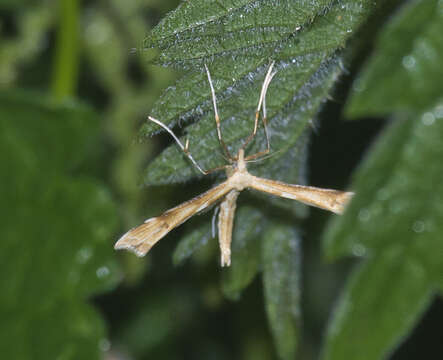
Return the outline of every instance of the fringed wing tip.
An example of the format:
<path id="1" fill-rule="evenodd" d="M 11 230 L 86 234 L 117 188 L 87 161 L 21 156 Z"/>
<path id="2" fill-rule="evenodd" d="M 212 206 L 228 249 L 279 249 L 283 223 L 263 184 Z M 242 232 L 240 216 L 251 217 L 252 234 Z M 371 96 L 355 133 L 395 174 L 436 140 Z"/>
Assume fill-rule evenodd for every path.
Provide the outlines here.
<path id="1" fill-rule="evenodd" d="M 336 208 L 334 212 L 338 214 L 343 214 L 344 211 L 346 207 L 351 200 L 354 195 L 354 192 L 343 192 L 339 198 L 338 197 L 339 200 L 336 204 Z"/>
<path id="2" fill-rule="evenodd" d="M 138 257 L 142 257 L 146 255 L 147 251 L 143 251 L 139 249 L 140 243 L 131 243 L 134 241 L 139 239 L 128 237 L 128 233 L 124 235 L 115 243 L 114 248 L 116 250 L 127 250 L 133 253 Z"/>

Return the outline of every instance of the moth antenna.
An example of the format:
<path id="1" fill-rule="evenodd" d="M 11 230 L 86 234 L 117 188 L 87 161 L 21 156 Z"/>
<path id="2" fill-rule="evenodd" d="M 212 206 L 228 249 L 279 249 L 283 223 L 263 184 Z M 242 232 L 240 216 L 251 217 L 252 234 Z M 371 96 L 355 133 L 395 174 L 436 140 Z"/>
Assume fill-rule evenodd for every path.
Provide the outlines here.
<path id="1" fill-rule="evenodd" d="M 201 173 L 205 175 L 209 173 L 208 172 L 202 169 L 194 159 L 188 150 L 189 140 L 186 140 L 186 146 L 184 146 L 172 130 L 160 121 L 148 115 L 148 119 L 153 122 L 160 126 L 170 134 L 174 139 L 184 153 L 190 160 L 193 164 Z"/>
<path id="2" fill-rule="evenodd" d="M 233 160 L 233 158 L 230 153 L 227 146 L 224 141 L 222 137 L 221 128 L 220 118 L 219 116 L 217 107 L 215 91 L 213 85 L 212 79 L 208 68 L 206 64 L 204 64 L 207 75 L 208 81 L 210 86 L 213 105 L 216 124 L 217 134 L 220 143 L 222 147 L 226 157 L 231 160 Z"/>

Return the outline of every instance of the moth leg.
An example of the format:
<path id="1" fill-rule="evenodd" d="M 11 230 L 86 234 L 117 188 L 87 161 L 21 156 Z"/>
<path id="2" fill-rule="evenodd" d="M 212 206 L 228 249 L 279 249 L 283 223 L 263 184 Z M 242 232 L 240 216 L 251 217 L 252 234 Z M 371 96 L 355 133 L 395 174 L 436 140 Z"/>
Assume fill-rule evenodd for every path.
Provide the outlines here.
<path id="1" fill-rule="evenodd" d="M 225 166 L 214 168 L 209 170 L 205 170 L 200 167 L 200 166 L 195 160 L 191 154 L 189 150 L 189 140 L 187 139 L 185 144 L 184 146 L 181 142 L 171 129 L 160 121 L 148 115 L 148 119 L 153 122 L 160 126 L 170 134 L 179 146 L 184 153 L 190 160 L 195 167 L 204 175 L 206 175 L 210 173 L 211 172 L 225 168 Z"/>
<path id="2" fill-rule="evenodd" d="M 254 128 L 252 132 L 243 144 L 242 149 L 245 149 L 247 145 L 251 142 L 256 135 L 258 128 L 258 123 L 261 109 L 263 108 L 263 114 L 262 121 L 266 138 L 267 148 L 264 152 L 260 152 L 261 155 L 269 153 L 270 149 L 270 145 L 269 138 L 267 130 L 267 125 L 266 102 L 266 96 L 267 90 L 272 79 L 277 72 L 271 72 L 276 61 L 272 61 L 269 67 L 263 83 L 258 104 L 255 114 Z M 245 160 L 248 160 L 248 156 Z"/>
<path id="3" fill-rule="evenodd" d="M 222 137 L 220 119 L 217 108 L 215 91 L 213 85 L 212 79 L 208 68 L 206 64 L 205 63 L 205 68 L 207 75 L 207 76 L 211 91 L 213 105 L 216 124 L 217 134 L 220 143 L 223 149 L 225 156 L 231 161 L 235 160 L 235 158 L 231 155 L 227 146 Z"/>
<path id="4" fill-rule="evenodd" d="M 219 243 L 221 254 L 221 266 L 230 266 L 231 262 L 231 249 L 232 233 L 234 221 L 234 217 L 236 208 L 236 201 L 238 196 L 240 192 L 236 190 L 231 190 L 226 196 L 220 205 L 220 209 L 218 227 Z"/>

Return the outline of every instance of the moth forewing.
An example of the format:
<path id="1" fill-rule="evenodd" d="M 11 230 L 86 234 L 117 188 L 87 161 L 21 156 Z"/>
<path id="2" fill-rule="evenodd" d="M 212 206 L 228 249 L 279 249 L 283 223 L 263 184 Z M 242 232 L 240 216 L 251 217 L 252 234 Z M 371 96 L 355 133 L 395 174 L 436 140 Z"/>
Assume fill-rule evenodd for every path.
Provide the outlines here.
<path id="1" fill-rule="evenodd" d="M 273 180 L 266 179 L 253 176 L 249 186 L 250 187 L 257 190 L 281 197 L 296 200 L 302 202 L 308 205 L 320 208 L 339 214 L 343 213 L 345 207 L 348 202 L 353 196 L 353 192 L 345 192 L 336 190 L 326 189 L 308 186 L 288 184 Z"/>
<path id="2" fill-rule="evenodd" d="M 233 227 L 236 207 L 236 201 L 238 196 L 240 192 L 234 189 L 230 191 L 220 205 L 220 209 L 218 225 L 218 231 L 219 243 L 221 254 L 221 266 L 230 266 L 231 262 L 231 244 Z"/>
<path id="3" fill-rule="evenodd" d="M 170 231 L 184 222 L 197 213 L 203 210 L 214 203 L 233 189 L 230 182 L 226 181 L 198 196 L 167 211 L 160 216 L 151 218 L 147 220 L 141 225 L 128 231 L 118 240 L 114 247 L 116 249 L 126 249 L 133 252 L 138 256 L 143 256 L 161 239 Z"/>

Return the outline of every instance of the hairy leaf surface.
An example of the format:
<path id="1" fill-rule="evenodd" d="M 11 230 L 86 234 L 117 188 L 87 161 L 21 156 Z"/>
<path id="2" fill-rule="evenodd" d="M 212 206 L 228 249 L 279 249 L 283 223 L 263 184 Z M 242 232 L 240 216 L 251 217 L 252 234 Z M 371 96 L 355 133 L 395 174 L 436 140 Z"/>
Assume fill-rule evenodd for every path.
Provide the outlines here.
<path id="1" fill-rule="evenodd" d="M 293 148 L 329 94 L 333 85 L 343 69 L 338 51 L 345 45 L 346 41 L 364 21 L 370 13 L 374 3 L 367 1 L 317 1 L 303 2 L 279 1 L 271 6 L 265 0 L 245 3 L 237 2 L 228 12 L 212 4 L 208 4 L 210 12 L 200 18 L 194 13 L 199 11 L 191 2 L 185 3 L 161 23 L 148 42 L 150 46 L 160 48 L 161 54 L 158 61 L 164 65 L 184 66 L 193 70 L 167 90 L 154 107 L 152 115 L 170 126 L 177 124 L 191 124 L 185 128 L 186 137 L 190 139 L 190 150 L 198 162 L 206 169 L 226 163 L 221 154 L 216 134 L 209 87 L 202 65 L 207 63 L 211 71 L 218 100 L 224 139 L 232 153 L 236 154 L 237 148 L 252 130 L 254 113 L 258 100 L 261 85 L 270 60 L 275 60 L 277 73 L 269 89 L 267 102 L 271 145 L 275 155 L 274 160 Z M 173 144 L 149 166 L 144 177 L 144 184 L 161 184 L 188 180 L 197 174 Z M 251 153 L 265 146 L 262 130 L 248 152 Z M 145 137 L 161 129 L 156 124 L 148 123 L 140 131 Z M 286 17 L 274 17 L 276 13 L 286 14 Z M 280 26 L 287 23 L 287 29 L 283 32 Z M 245 31 L 237 30 L 243 26 Z"/>

